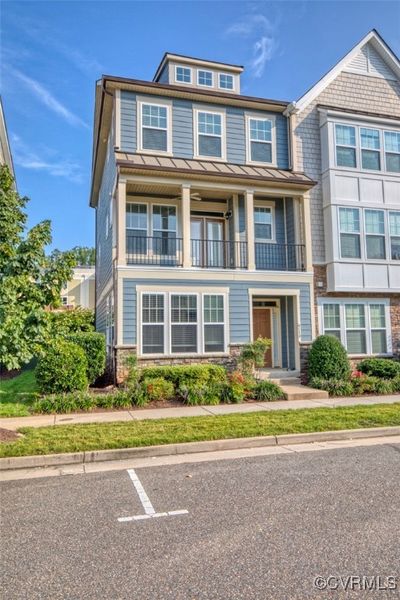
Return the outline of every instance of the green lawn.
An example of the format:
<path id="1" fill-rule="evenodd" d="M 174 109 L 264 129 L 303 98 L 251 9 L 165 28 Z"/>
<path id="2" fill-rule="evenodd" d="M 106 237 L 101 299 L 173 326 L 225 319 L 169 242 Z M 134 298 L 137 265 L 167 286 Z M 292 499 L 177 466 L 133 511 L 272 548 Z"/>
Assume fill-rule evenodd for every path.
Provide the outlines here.
<path id="1" fill-rule="evenodd" d="M 0 417 L 13 417 L 26 416 L 30 414 L 29 407 L 35 398 L 35 394 L 37 391 L 37 386 L 35 378 L 34 371 L 32 369 L 23 371 L 20 375 L 11 379 L 7 379 L 0 381 Z"/>
<path id="2" fill-rule="evenodd" d="M 185 417 L 181 418 L 94 424 L 70 425 L 19 429 L 25 436 L 17 441 L 0 444 L 0 456 L 4 457 L 118 448 L 134 447 L 196 441 L 246 437 L 290 433 L 297 433 L 345 429 L 400 425 L 400 403 L 381 405 L 287 410 L 218 416 Z"/>

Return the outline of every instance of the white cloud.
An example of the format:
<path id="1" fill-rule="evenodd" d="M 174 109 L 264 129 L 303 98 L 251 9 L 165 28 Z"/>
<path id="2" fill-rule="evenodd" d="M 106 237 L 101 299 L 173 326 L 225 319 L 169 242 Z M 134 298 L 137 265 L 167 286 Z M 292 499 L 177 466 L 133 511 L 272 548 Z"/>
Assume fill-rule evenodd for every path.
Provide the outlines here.
<path id="1" fill-rule="evenodd" d="M 60 116 L 71 125 L 88 128 L 88 125 L 79 117 L 72 112 L 53 96 L 53 94 L 40 83 L 36 80 L 28 76 L 16 69 L 9 67 L 8 68 L 12 75 L 21 81 L 38 100 L 52 111 Z"/>
<path id="2" fill-rule="evenodd" d="M 251 43 L 252 57 L 248 62 L 250 69 L 255 77 L 261 77 L 267 64 L 272 58 L 277 47 L 277 42 L 275 36 L 275 25 L 266 17 L 262 13 L 246 15 L 243 19 L 231 24 L 225 31 L 225 35 L 230 36 L 236 36 L 248 39 Z"/>

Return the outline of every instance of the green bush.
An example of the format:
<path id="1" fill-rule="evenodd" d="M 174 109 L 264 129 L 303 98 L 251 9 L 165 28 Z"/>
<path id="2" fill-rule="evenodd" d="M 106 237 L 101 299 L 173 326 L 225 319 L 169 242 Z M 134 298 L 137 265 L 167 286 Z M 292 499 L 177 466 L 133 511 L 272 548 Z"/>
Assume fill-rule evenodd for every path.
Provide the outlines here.
<path id="1" fill-rule="evenodd" d="M 365 374 L 377 377 L 384 379 L 392 379 L 400 375 L 400 362 L 395 360 L 389 359 L 371 358 L 362 360 L 357 366 L 357 369 Z"/>
<path id="2" fill-rule="evenodd" d="M 193 365 L 161 366 L 147 367 L 141 370 L 141 380 L 159 377 L 171 382 L 174 386 L 176 392 L 184 386 L 192 384 L 209 385 L 226 381 L 226 372 L 225 368 L 219 365 L 207 364 L 197 364 Z"/>
<path id="3" fill-rule="evenodd" d="M 105 338 L 103 334 L 95 332 L 79 332 L 74 334 L 70 334 L 65 338 L 81 347 L 85 353 L 88 365 L 87 370 L 87 376 L 89 384 L 93 384 L 99 376 L 100 377 L 104 373 L 106 361 L 106 353 Z"/>
<path id="4" fill-rule="evenodd" d="M 314 377 L 309 381 L 309 385 L 314 388 L 324 390 L 328 392 L 330 396 L 351 396 L 353 393 L 353 386 L 351 380 L 344 380 L 332 379 L 328 380 L 321 377 Z"/>
<path id="5" fill-rule="evenodd" d="M 400 375 L 397 375 L 392 381 L 393 394 L 394 393 L 400 393 Z"/>
<path id="6" fill-rule="evenodd" d="M 260 381 L 253 387 L 252 391 L 252 395 L 255 400 L 262 401 L 272 401 L 282 399 L 284 399 L 284 394 L 282 389 L 278 385 L 271 381 L 267 381 L 263 380 L 265 381 Z"/>
<path id="7" fill-rule="evenodd" d="M 52 337 L 63 335 L 73 334 L 79 332 L 87 332 L 94 331 L 95 327 L 94 318 L 94 311 L 90 309 L 76 308 L 77 309 L 69 310 L 51 311 L 46 314 L 49 321 L 50 331 Z"/>
<path id="8" fill-rule="evenodd" d="M 185 404 L 192 406 L 199 405 L 216 405 L 220 403 L 220 385 L 218 384 L 188 383 L 190 384 L 185 384 L 180 388 L 178 392 Z"/>
<path id="9" fill-rule="evenodd" d="M 97 394 L 95 397 L 95 406 L 99 408 L 109 409 L 116 408 L 128 408 L 132 406 L 132 402 L 129 393 L 123 390 L 119 390 L 111 393 L 101 394 Z"/>
<path id="10" fill-rule="evenodd" d="M 58 413 L 68 413 L 82 410 L 87 411 L 91 409 L 95 406 L 94 396 L 84 392 L 77 392 L 73 393 L 49 395 L 39 399 L 33 405 L 33 412 L 45 414 Z"/>
<path id="11" fill-rule="evenodd" d="M 254 341 L 243 346 L 239 357 L 238 362 L 244 373 L 252 373 L 255 368 L 262 368 L 264 365 L 266 351 L 272 346 L 272 339 L 263 338 L 260 336 Z"/>
<path id="12" fill-rule="evenodd" d="M 84 351 L 78 346 L 71 342 L 61 338 L 55 338 L 50 346 L 46 348 L 43 354 L 39 359 L 36 367 L 35 374 L 40 393 L 60 393 L 86 390 L 88 386 L 87 372 L 88 364 Z"/>
<path id="13" fill-rule="evenodd" d="M 345 348 L 336 337 L 329 335 L 320 335 L 312 344 L 308 356 L 308 379 L 311 380 L 316 377 L 328 380 L 347 380 L 350 376 L 351 371 L 349 362 Z"/>
<path id="14" fill-rule="evenodd" d="M 147 378 L 143 380 L 142 385 L 149 401 L 163 401 L 168 400 L 174 397 L 174 386 L 172 382 L 167 380 L 162 377 L 156 377 L 152 378 Z"/>

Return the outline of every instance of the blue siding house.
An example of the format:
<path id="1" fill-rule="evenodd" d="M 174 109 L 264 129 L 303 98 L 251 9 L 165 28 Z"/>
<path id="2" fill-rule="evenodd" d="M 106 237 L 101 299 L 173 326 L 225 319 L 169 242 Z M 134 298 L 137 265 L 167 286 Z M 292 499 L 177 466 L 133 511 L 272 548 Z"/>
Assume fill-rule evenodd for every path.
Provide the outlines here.
<path id="1" fill-rule="evenodd" d="M 313 306 L 309 192 L 315 182 L 291 167 L 288 133 L 290 125 L 285 113 L 289 103 L 240 94 L 241 66 L 166 53 L 152 82 L 103 75 L 96 88 L 91 205 L 96 211 L 96 328 L 106 334 L 109 360 L 119 382 L 124 378 L 124 356 L 136 353 L 140 364 L 192 362 L 219 362 L 233 366 L 243 344 L 261 335 L 272 339 L 272 350 L 266 354 L 266 368 L 299 370 L 301 351 L 313 338 Z"/>

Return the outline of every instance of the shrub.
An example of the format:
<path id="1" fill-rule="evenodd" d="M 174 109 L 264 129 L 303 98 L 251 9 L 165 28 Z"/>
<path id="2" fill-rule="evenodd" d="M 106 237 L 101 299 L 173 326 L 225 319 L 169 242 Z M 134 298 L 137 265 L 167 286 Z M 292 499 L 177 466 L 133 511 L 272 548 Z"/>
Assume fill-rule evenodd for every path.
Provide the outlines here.
<path id="1" fill-rule="evenodd" d="M 328 335 L 320 335 L 312 344 L 308 356 L 308 379 L 311 380 L 316 377 L 327 380 L 345 380 L 349 379 L 351 371 L 349 362 L 346 351 L 340 342 L 336 337 Z"/>
<path id="2" fill-rule="evenodd" d="M 249 392 L 249 387 L 245 384 L 247 383 L 246 378 L 240 371 L 234 371 L 229 374 L 228 378 L 227 401 L 230 403 L 240 403 L 245 400 L 246 396 Z"/>
<path id="3" fill-rule="evenodd" d="M 260 336 L 254 341 L 243 346 L 239 357 L 238 362 L 242 369 L 246 373 L 252 373 L 255 368 L 261 368 L 264 366 L 265 354 L 267 350 L 271 347 L 272 340 Z"/>
<path id="4" fill-rule="evenodd" d="M 375 378 L 375 383 L 373 387 L 373 393 L 382 395 L 389 394 L 393 393 L 393 384 L 391 379 L 385 379 Z"/>
<path id="5" fill-rule="evenodd" d="M 365 374 L 370 375 L 384 379 L 391 379 L 400 376 L 400 362 L 395 360 L 387 359 L 371 358 L 362 360 L 357 366 L 357 369 Z"/>
<path id="6" fill-rule="evenodd" d="M 70 334 L 65 338 L 81 347 L 85 353 L 88 365 L 87 370 L 87 377 L 90 385 L 92 384 L 104 373 L 106 361 L 106 352 L 105 339 L 103 334 L 95 332 L 79 332 L 74 334 Z"/>
<path id="7" fill-rule="evenodd" d="M 182 387 L 192 384 L 205 385 L 212 385 L 216 383 L 220 383 L 226 381 L 226 372 L 225 368 L 219 365 L 209 364 L 197 364 L 193 365 L 161 366 L 147 367 L 141 370 L 141 380 L 159 377 L 171 382 L 174 386 L 176 394 Z"/>
<path id="8" fill-rule="evenodd" d="M 309 381 L 310 386 L 314 388 L 324 390 L 328 392 L 330 396 L 351 396 L 353 393 L 353 386 L 351 380 L 326 379 L 319 377 L 314 377 Z"/>
<path id="9" fill-rule="evenodd" d="M 174 396 L 174 385 L 169 381 L 161 377 L 157 377 L 153 378 L 147 378 L 143 380 L 142 385 L 147 396 L 149 401 L 162 401 L 170 399 Z"/>
<path id="10" fill-rule="evenodd" d="M 63 335 L 73 334 L 79 332 L 87 332 L 94 331 L 95 327 L 94 320 L 94 313 L 92 309 L 77 308 L 72 310 L 53 311 L 46 313 L 49 320 L 50 332 L 53 337 Z"/>
<path id="11" fill-rule="evenodd" d="M 71 342 L 61 338 L 55 338 L 51 345 L 46 348 L 43 355 L 39 358 L 35 373 L 36 379 L 40 393 L 59 393 L 85 390 L 88 386 L 87 371 L 88 363 L 84 351 L 78 346 Z"/>
<path id="12" fill-rule="evenodd" d="M 185 404 L 193 406 L 196 405 L 217 405 L 220 401 L 220 384 L 211 384 L 211 385 L 199 383 L 191 383 L 189 384 L 184 384 L 179 390 L 179 394 L 182 398 Z"/>
<path id="13" fill-rule="evenodd" d="M 253 399 L 260 401 L 272 401 L 282 399 L 284 399 L 284 394 L 282 389 L 278 385 L 271 381 L 259 381 L 254 387 L 252 391 Z"/>
<path id="14" fill-rule="evenodd" d="M 94 407 L 95 403 L 94 396 L 87 393 L 75 392 L 76 393 L 58 394 L 46 396 L 36 401 L 33 405 L 33 412 L 46 414 L 55 413 L 68 413 L 80 410 L 89 410 Z"/>

